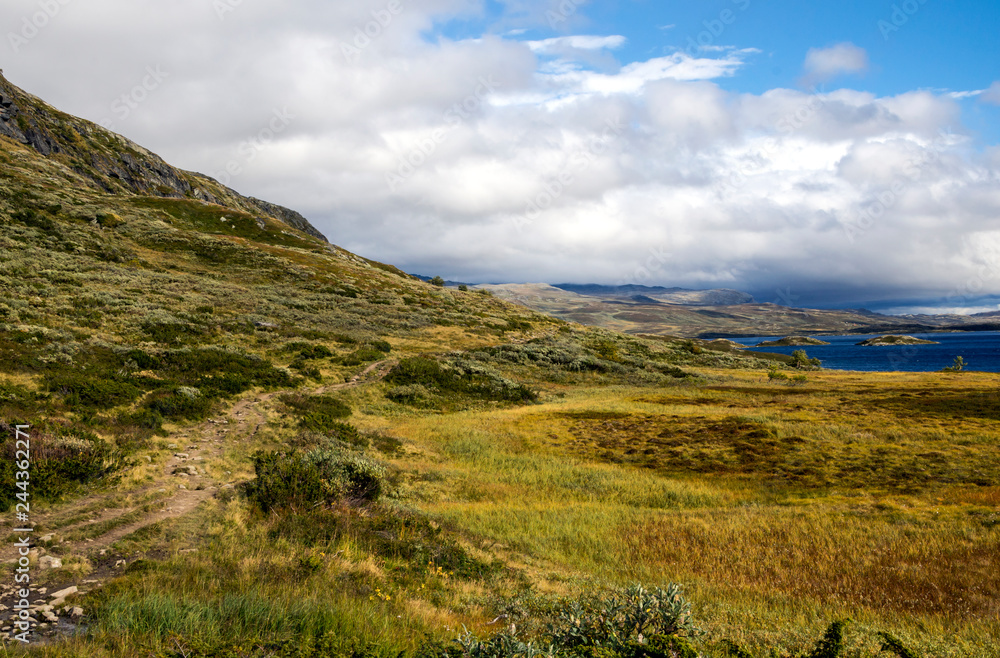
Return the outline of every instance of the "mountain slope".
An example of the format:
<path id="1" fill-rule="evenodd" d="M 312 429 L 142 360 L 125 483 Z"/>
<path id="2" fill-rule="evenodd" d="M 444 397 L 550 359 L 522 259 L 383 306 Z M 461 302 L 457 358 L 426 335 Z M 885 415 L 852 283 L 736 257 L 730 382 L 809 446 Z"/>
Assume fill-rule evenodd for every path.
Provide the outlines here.
<path id="1" fill-rule="evenodd" d="M 90 187 L 114 194 L 134 194 L 174 198 L 188 198 L 221 205 L 250 214 L 269 216 L 311 236 L 324 240 L 324 236 L 297 212 L 259 200 L 242 196 L 205 175 L 176 169 L 146 149 L 102 127 L 59 111 L 38 98 L 19 89 L 0 75 L 0 134 L 34 149 L 40 154 L 64 165 Z"/>

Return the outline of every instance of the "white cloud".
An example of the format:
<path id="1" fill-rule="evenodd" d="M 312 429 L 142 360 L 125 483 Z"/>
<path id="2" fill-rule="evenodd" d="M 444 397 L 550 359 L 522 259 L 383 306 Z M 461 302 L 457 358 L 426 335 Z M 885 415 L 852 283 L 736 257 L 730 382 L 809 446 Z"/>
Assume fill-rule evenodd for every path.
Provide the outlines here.
<path id="1" fill-rule="evenodd" d="M 803 80 L 806 86 L 828 81 L 843 74 L 861 73 L 867 71 L 869 63 L 867 52 L 853 43 L 840 43 L 828 48 L 815 48 L 808 51 L 804 65 L 804 76 Z"/>
<path id="2" fill-rule="evenodd" d="M 983 92 L 980 98 L 984 102 L 996 105 L 1000 105 L 1000 81 L 995 81 L 988 89 Z"/>
<path id="3" fill-rule="evenodd" d="M 715 56 L 677 53 L 621 66 L 610 58 L 622 37 L 580 35 L 529 43 L 498 35 L 458 41 L 427 38 L 441 20 L 460 13 L 475 18 L 482 7 L 475 0 L 424 0 L 406 7 L 349 61 L 342 51 L 387 3 L 383 0 L 339 4 L 309 0 L 291 6 L 272 0 L 241 4 L 220 22 L 208 2 L 181 0 L 168 8 L 154 0 L 136 0 L 125 7 L 110 0 L 92 0 L 86 9 L 71 3 L 35 41 L 3 65 L 10 80 L 65 110 L 99 121 L 109 114 L 112 101 L 141 81 L 145 66 L 162 66 L 170 75 L 117 129 L 182 167 L 212 173 L 235 161 L 244 172 L 231 182 L 233 188 L 300 210 L 337 244 L 404 269 L 472 281 L 624 281 L 661 285 L 719 285 L 806 295 L 812 290 L 865 291 L 866 299 L 958 290 L 997 255 L 977 249 L 1000 216 L 1000 149 L 972 149 L 962 133 L 959 101 L 944 92 L 917 91 L 890 97 L 843 89 L 815 95 L 785 88 L 747 95 L 726 90 L 715 81 L 737 74 L 753 51 L 728 49 Z M 827 76 L 864 70 L 862 52 L 836 48 L 810 55 L 807 74 Z M 278 108 L 294 115 L 285 131 L 247 151 Z M 17 14 L 38 10 L 33 0 L 11 0 Z M 517 21 L 545 17 L 523 1 Z M 981 286 L 985 292 L 1000 290 L 999 274 Z M 391 190 L 386 175 L 401 178 Z"/>
<path id="4" fill-rule="evenodd" d="M 563 53 L 573 50 L 587 50 L 616 49 L 622 47 L 627 41 L 625 37 L 620 35 L 604 36 L 582 35 L 559 37 L 536 41 L 526 42 L 533 52 L 544 53 Z"/>

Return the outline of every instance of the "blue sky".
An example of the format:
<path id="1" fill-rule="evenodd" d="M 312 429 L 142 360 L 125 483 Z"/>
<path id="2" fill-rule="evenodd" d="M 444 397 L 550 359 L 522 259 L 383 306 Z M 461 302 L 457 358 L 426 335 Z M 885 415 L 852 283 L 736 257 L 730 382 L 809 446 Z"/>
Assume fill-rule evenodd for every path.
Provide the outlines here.
<path id="1" fill-rule="evenodd" d="M 797 305 L 980 311 L 1000 309 L 1000 3 L 986 0 L 851 0 L 811 2 L 748 0 L 585 2 L 581 0 L 175 0 L 91 0 L 65 4 L 29 37 L 9 39 L 0 62 L 8 79 L 65 110 L 103 124 L 185 168 L 212 175 L 238 191 L 299 210 L 337 245 L 411 272 L 471 282 L 563 282 L 736 288 L 765 301 L 793 300 Z M 16 32 L 38 12 L 37 0 L 6 0 L 0 18 Z"/>
<path id="2" fill-rule="evenodd" d="M 474 38 L 490 32 L 517 39 L 542 39 L 571 34 L 620 35 L 626 38 L 624 45 L 614 50 L 615 59 L 622 65 L 680 51 L 705 53 L 699 46 L 759 49 L 737 76 L 717 81 L 722 88 L 757 94 L 779 87 L 802 87 L 802 63 L 809 50 L 849 41 L 868 52 L 870 68 L 862 74 L 838 76 L 826 86 L 847 86 L 885 96 L 921 89 L 961 92 L 984 90 L 1000 77 L 1000 2 L 985 0 L 912 0 L 903 3 L 880 0 L 829 0 L 805 2 L 792 0 L 630 0 L 623 2 L 581 2 L 564 22 L 538 21 L 536 14 L 529 19 L 492 0 L 487 0 L 484 16 L 461 16 L 427 31 L 428 38 Z M 963 101 L 964 123 L 985 143 L 1000 144 L 1000 108 L 977 103 L 975 97 Z"/>

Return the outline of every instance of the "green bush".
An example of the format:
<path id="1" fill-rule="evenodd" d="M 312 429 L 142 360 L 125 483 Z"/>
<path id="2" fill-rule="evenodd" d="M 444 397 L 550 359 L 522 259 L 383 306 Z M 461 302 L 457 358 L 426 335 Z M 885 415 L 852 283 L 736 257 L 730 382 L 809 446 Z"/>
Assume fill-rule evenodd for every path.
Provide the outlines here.
<path id="1" fill-rule="evenodd" d="M 769 380 L 774 381 L 787 381 L 790 377 L 776 368 L 778 367 L 773 367 L 768 371 L 768 376 Z"/>
<path id="2" fill-rule="evenodd" d="M 31 499 L 55 500 L 72 491 L 80 485 L 95 482 L 119 472 L 129 464 L 125 455 L 94 435 L 72 432 L 67 436 L 57 436 L 35 432 L 30 432 L 31 453 L 30 478 Z M 17 448 L 13 429 L 0 422 L 4 438 L 0 446 L 0 508 L 7 509 L 16 501 L 15 494 L 22 492 L 16 485 Z"/>
<path id="3" fill-rule="evenodd" d="M 339 361 L 342 365 L 349 366 L 356 366 L 377 361 L 384 357 L 384 352 L 374 347 L 364 346 L 349 354 L 340 358 Z"/>
<path id="4" fill-rule="evenodd" d="M 245 374 L 233 372 L 202 377 L 195 381 L 195 385 L 207 396 L 214 397 L 227 397 L 241 393 L 253 387 L 254 380 Z"/>
<path id="5" fill-rule="evenodd" d="M 838 658 L 843 650 L 843 635 L 848 621 L 838 621 L 833 622 L 828 628 L 823 637 L 808 655 L 807 658 Z"/>
<path id="6" fill-rule="evenodd" d="M 792 361 L 791 366 L 798 368 L 808 368 L 806 369 L 816 368 L 821 366 L 821 361 L 815 358 L 809 359 L 805 350 L 794 350 L 791 355 Z"/>
<path id="7" fill-rule="evenodd" d="M 194 324 L 176 322 L 158 323 L 154 323 L 150 322 L 143 325 L 143 330 L 149 338 L 156 342 L 164 344 L 182 344 L 202 335 L 205 333 L 205 328 Z"/>
<path id="8" fill-rule="evenodd" d="M 402 359 L 386 378 L 387 383 L 399 386 L 421 386 L 431 392 L 447 392 L 490 400 L 524 402 L 537 400 L 537 394 L 523 385 L 508 380 L 484 366 L 471 362 L 452 362 L 445 366 L 434 360 L 421 357 Z"/>
<path id="9" fill-rule="evenodd" d="M 457 640 L 467 657 L 496 658 L 530 657 L 542 654 L 575 656 L 582 658 L 697 658 L 697 653 L 683 637 L 699 634 L 692 622 L 689 603 L 683 598 L 677 585 L 671 584 L 664 590 L 659 588 L 647 589 L 639 584 L 620 590 L 605 598 L 589 597 L 563 601 L 557 608 L 540 636 L 528 641 L 518 636 L 516 625 L 484 641 L 468 632 Z"/>
<path id="10" fill-rule="evenodd" d="M 126 433 L 139 434 L 148 437 L 161 431 L 162 427 L 163 418 L 161 414 L 149 408 L 139 408 L 138 410 L 130 412 L 126 411 L 121 412 L 115 417 L 114 428 L 118 433 Z"/>
<path id="11" fill-rule="evenodd" d="M 385 468 L 359 453 L 344 449 L 320 448 L 307 453 L 257 452 L 253 458 L 256 478 L 243 486 L 247 497 L 265 511 L 284 508 L 302 509 L 343 500 L 358 502 L 377 500 L 385 489 Z"/>
<path id="12" fill-rule="evenodd" d="M 342 431 L 343 424 L 338 420 L 350 416 L 352 412 L 351 408 L 344 402 L 332 396 L 309 396 L 301 394 L 285 394 L 279 398 L 288 411 L 299 418 L 299 426 L 305 429 L 326 433 Z"/>
<path id="13" fill-rule="evenodd" d="M 294 384 L 290 375 L 285 371 L 274 367 L 271 362 L 255 355 L 250 355 L 214 347 L 202 347 L 193 349 L 183 349 L 168 351 L 160 357 L 163 371 L 188 383 L 194 383 L 199 377 L 228 375 L 229 376 L 241 375 L 253 384 L 267 388 L 287 387 Z"/>
<path id="14" fill-rule="evenodd" d="M 207 417 L 213 408 L 213 399 L 202 394 L 200 390 L 187 387 L 178 387 L 170 391 L 155 393 L 146 404 L 150 411 L 160 414 L 163 418 L 175 419 L 201 420 Z"/>
<path id="15" fill-rule="evenodd" d="M 433 401 L 434 397 L 427 388 L 419 384 L 408 384 L 410 385 L 397 386 L 390 388 L 386 393 L 387 398 L 397 403 L 413 406 L 425 406 L 429 404 Z"/>
<path id="16" fill-rule="evenodd" d="M 391 344 L 384 340 L 374 340 L 369 343 L 372 348 L 381 352 L 387 354 L 391 352 Z"/>
<path id="17" fill-rule="evenodd" d="M 961 372 L 965 369 L 966 365 L 963 356 L 956 356 L 952 366 L 949 366 L 942 369 L 942 372 L 955 372 L 953 373 Z"/>
<path id="18" fill-rule="evenodd" d="M 89 376 L 78 373 L 60 373 L 47 378 L 46 390 L 62 395 L 67 406 L 74 408 L 106 409 L 133 401 L 143 394 L 141 390 L 129 383 L 118 380 L 114 375 L 101 375 Z"/>
<path id="19" fill-rule="evenodd" d="M 310 345 L 303 348 L 298 351 L 298 358 L 310 360 L 316 359 L 329 358 L 335 354 L 327 347 L 323 345 Z"/>

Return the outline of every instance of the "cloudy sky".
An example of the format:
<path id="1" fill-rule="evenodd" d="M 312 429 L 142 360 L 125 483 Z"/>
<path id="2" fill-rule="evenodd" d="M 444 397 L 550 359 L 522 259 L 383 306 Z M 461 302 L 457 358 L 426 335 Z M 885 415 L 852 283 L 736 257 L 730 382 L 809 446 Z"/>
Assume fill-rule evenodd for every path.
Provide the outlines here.
<path id="1" fill-rule="evenodd" d="M 212 175 L 240 191 L 297 209 L 340 246 L 418 273 L 472 282 L 593 282 L 743 289 L 766 301 L 798 305 L 996 309 L 1000 296 L 1000 14 L 995 0 L 698 0 L 499 0 L 5 0 L 0 14 L 6 29 L 0 64 L 9 80 L 71 113 L 99 122 L 159 153 L 175 165 Z"/>

